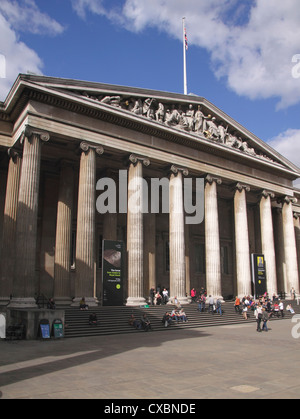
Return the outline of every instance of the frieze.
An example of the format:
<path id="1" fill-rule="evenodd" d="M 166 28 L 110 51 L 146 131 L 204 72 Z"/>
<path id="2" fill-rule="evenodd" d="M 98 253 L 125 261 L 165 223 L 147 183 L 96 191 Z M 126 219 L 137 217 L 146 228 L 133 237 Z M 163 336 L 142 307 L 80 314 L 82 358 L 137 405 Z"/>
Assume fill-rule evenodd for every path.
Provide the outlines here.
<path id="1" fill-rule="evenodd" d="M 81 94 L 88 98 L 112 107 L 124 110 L 162 125 L 168 126 L 209 140 L 225 146 L 226 147 L 235 149 L 255 157 L 272 162 L 275 162 L 270 157 L 262 153 L 250 145 L 246 138 L 235 129 L 231 128 L 226 122 L 204 110 L 202 106 L 198 104 L 177 104 L 161 101 L 155 98 L 129 98 L 116 95 L 112 96 L 90 95 L 86 92 Z"/>

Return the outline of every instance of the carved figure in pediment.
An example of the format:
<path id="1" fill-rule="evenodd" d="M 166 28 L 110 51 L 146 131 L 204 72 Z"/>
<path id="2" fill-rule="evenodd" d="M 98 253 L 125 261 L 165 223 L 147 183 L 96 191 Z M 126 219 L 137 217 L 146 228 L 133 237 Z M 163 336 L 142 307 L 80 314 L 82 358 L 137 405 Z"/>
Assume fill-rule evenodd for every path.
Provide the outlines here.
<path id="1" fill-rule="evenodd" d="M 185 128 L 185 114 L 181 107 L 182 106 L 179 106 L 178 111 L 179 116 L 178 117 L 178 123 L 177 128 L 184 130 Z"/>
<path id="2" fill-rule="evenodd" d="M 207 121 L 207 127 L 208 127 L 206 132 L 207 134 L 207 138 L 214 139 L 214 140 L 218 140 L 219 138 L 218 127 L 215 122 L 217 118 L 213 117 L 212 118 L 210 121 Z"/>
<path id="3" fill-rule="evenodd" d="M 239 143 L 238 138 L 234 135 L 230 133 L 227 135 L 226 142 L 225 144 L 232 147 L 237 148 L 239 147 Z"/>
<path id="4" fill-rule="evenodd" d="M 153 105 L 155 101 L 156 100 L 152 98 L 148 98 L 144 101 L 143 106 L 143 115 L 150 119 L 155 119 L 155 115 Z"/>
<path id="5" fill-rule="evenodd" d="M 207 117 L 203 114 L 202 110 L 200 105 L 198 105 L 198 108 L 195 114 L 195 122 L 194 129 L 196 133 L 203 133 L 204 129 L 204 125 L 206 122 Z"/>
<path id="6" fill-rule="evenodd" d="M 242 152 L 243 151 L 247 153 L 255 156 L 256 154 L 256 153 L 254 149 L 254 148 L 249 147 L 248 143 L 245 141 L 243 141 L 239 136 L 240 144 L 239 148 Z"/>
<path id="7" fill-rule="evenodd" d="M 161 102 L 160 104 L 159 102 L 158 109 L 155 113 L 156 121 L 163 123 L 164 122 L 164 118 L 165 114 L 164 106 Z"/>
<path id="8" fill-rule="evenodd" d="M 218 131 L 220 142 L 224 144 L 225 143 L 228 129 L 228 124 L 226 128 L 224 126 L 223 122 L 221 122 L 218 127 Z"/>
<path id="9" fill-rule="evenodd" d="M 143 107 L 141 99 L 136 99 L 134 102 L 134 104 L 131 110 L 131 112 L 137 115 L 142 115 L 143 113 Z"/>
<path id="10" fill-rule="evenodd" d="M 177 126 L 180 122 L 180 114 L 178 110 L 176 108 L 174 104 L 171 111 L 168 109 L 166 113 L 165 119 L 165 123 L 170 126 Z"/>
<path id="11" fill-rule="evenodd" d="M 185 114 L 183 122 L 183 127 L 184 125 L 185 130 L 189 131 L 193 131 L 194 129 L 194 121 L 195 123 L 194 113 L 195 113 L 192 105 L 190 104 L 188 109 Z"/>
<path id="12" fill-rule="evenodd" d="M 108 104 L 112 106 L 119 107 L 120 105 L 121 97 L 119 96 L 106 96 L 99 101 L 102 103 Z"/>

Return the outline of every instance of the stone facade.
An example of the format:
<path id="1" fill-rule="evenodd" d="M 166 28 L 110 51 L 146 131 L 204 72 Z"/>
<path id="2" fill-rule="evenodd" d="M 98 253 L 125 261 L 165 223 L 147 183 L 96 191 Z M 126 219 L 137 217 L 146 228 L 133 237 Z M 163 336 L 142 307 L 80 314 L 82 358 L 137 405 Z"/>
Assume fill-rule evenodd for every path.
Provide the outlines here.
<path id="1" fill-rule="evenodd" d="M 183 303 L 187 303 L 190 289 L 205 287 L 210 295 L 226 297 L 252 293 L 250 254 L 264 253 L 267 267 L 267 289 L 269 293 L 288 292 L 293 288 L 299 293 L 300 216 L 300 192 L 292 184 L 300 175 L 300 170 L 237 122 L 203 98 L 148 90 L 29 75 L 20 75 L 4 103 L 0 103 L 0 258 L 0 303 L 15 308 L 36 307 L 36 295 L 53 296 L 58 305 L 76 305 L 83 295 L 90 306 L 102 303 L 102 287 L 101 252 L 103 239 L 123 240 L 127 251 L 124 305 L 140 305 L 148 301 L 150 287 L 169 287 L 171 297 L 176 297 Z M 104 178 L 113 179 L 116 190 L 116 211 L 101 213 L 97 210 L 97 181 Z M 193 205 L 197 202 L 197 179 L 203 180 L 203 221 L 188 223 L 186 191 L 186 178 L 190 180 Z M 151 195 L 153 179 L 160 181 L 158 204 Z M 163 200 L 168 194 L 168 206 Z"/>

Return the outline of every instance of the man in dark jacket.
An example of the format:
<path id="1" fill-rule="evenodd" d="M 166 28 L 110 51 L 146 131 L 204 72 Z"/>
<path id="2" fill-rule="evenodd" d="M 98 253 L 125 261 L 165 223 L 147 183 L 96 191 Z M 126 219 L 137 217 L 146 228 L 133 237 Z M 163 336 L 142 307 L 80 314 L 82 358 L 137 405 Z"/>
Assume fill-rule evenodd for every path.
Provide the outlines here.
<path id="1" fill-rule="evenodd" d="M 151 324 L 149 320 L 146 315 L 145 313 L 141 318 L 141 320 L 142 326 L 145 331 L 152 330 Z"/>

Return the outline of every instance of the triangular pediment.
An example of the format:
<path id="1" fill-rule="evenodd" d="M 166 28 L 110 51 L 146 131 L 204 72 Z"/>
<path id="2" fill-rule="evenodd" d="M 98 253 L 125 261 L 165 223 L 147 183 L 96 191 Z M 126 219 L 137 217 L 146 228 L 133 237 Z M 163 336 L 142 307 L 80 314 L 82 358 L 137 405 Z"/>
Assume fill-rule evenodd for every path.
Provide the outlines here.
<path id="1" fill-rule="evenodd" d="M 286 169 L 300 176 L 300 170 L 268 145 L 226 114 L 204 98 L 192 95 L 183 95 L 158 91 L 90 82 L 30 75 L 19 75 L 21 81 L 49 92 L 55 92 L 56 96 L 71 100 L 87 106 L 92 106 L 104 110 L 108 113 L 137 124 L 137 130 L 143 125 L 150 130 L 176 136 L 183 141 L 189 141 L 190 145 L 207 147 L 219 153 L 230 154 L 235 157 L 244 158 Z"/>

